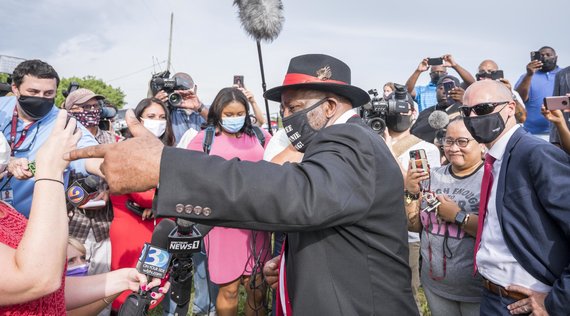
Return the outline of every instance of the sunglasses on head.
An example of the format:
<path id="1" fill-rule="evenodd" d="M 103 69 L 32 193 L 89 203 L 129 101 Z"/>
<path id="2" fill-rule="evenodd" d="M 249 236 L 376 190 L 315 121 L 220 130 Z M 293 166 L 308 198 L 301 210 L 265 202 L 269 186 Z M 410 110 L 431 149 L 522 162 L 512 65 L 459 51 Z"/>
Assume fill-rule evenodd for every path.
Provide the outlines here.
<path id="1" fill-rule="evenodd" d="M 494 102 L 482 103 L 469 107 L 471 106 L 461 106 L 460 109 L 461 112 L 464 117 L 469 117 L 472 111 L 479 116 L 486 115 L 492 113 L 497 106 L 509 103 L 511 101 L 503 101 L 501 102 Z"/>

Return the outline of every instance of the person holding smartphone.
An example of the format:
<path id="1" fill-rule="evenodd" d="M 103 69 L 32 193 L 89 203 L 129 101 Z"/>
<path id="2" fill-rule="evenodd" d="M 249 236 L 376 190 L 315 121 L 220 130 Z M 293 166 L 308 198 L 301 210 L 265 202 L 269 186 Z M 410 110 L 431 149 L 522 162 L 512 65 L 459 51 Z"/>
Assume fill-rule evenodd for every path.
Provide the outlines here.
<path id="1" fill-rule="evenodd" d="M 550 122 L 541 115 L 541 108 L 544 98 L 553 95 L 554 83 L 554 79 L 560 68 L 557 64 L 557 55 L 554 49 L 548 46 L 543 46 L 538 51 L 541 59 L 535 59 L 539 56 L 534 57 L 527 65 L 525 74 L 521 75 L 514 88 L 520 95 L 525 104 L 527 112 L 527 118 L 523 126 L 531 133 L 548 141 L 550 130 Z"/>
<path id="2" fill-rule="evenodd" d="M 473 277 L 473 250 L 477 228 L 480 187 L 483 173 L 481 153 L 484 148 L 472 138 L 461 118 L 457 117 L 448 124 L 443 144 L 444 152 L 449 164 L 436 168 L 432 167 L 429 173 L 422 169 L 409 168 L 406 175 L 406 188 L 410 195 L 418 197 L 407 203 L 407 209 L 410 231 L 421 232 L 421 251 L 422 261 L 421 282 L 433 316 L 444 315 L 479 316 L 480 293 L 482 288 L 480 276 Z M 422 192 L 420 182 L 430 181 L 430 194 L 435 194 L 441 204 L 435 209 L 427 208 L 427 192 Z"/>
<path id="3" fill-rule="evenodd" d="M 511 83 L 505 78 L 502 70 L 499 70 L 499 66 L 492 60 L 488 59 L 482 61 L 478 67 L 478 71 L 476 75 L 477 81 L 484 80 L 497 80 L 503 83 L 508 88 L 512 91 L 516 105 L 516 118 L 518 123 L 524 123 L 526 120 L 527 114 L 524 102 L 523 102 L 521 97 L 517 91 L 513 89 Z"/>
<path id="4" fill-rule="evenodd" d="M 467 86 L 475 82 L 475 78 L 465 69 L 457 63 L 451 54 L 447 54 L 436 58 L 424 58 L 406 82 L 406 86 L 408 91 L 412 96 L 418 105 L 418 113 L 429 107 L 437 104 L 436 91 L 437 84 L 440 79 L 448 74 L 447 69 L 451 67 L 457 72 Z M 415 86 L 420 75 L 427 70 L 430 70 L 430 82 L 424 86 Z"/>

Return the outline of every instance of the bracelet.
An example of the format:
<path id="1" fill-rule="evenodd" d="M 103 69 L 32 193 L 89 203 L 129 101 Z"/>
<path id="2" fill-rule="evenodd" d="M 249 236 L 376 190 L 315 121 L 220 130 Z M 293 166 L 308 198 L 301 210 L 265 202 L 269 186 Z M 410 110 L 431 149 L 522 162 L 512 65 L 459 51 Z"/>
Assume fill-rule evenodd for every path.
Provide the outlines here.
<path id="1" fill-rule="evenodd" d="M 108 305 L 112 303 L 108 301 L 107 300 L 105 296 L 103 299 L 102 299 L 105 304 L 106 302 L 106 305 Z"/>
<path id="2" fill-rule="evenodd" d="M 203 103 L 201 103 L 200 106 L 196 111 L 197 113 L 201 113 L 203 111 L 204 107 L 205 107 Z"/>
<path id="3" fill-rule="evenodd" d="M 50 181 L 59 183 L 63 186 L 65 186 L 64 182 L 59 180 L 48 178 L 39 178 L 34 181 L 34 183 L 37 183 L 39 181 Z"/>

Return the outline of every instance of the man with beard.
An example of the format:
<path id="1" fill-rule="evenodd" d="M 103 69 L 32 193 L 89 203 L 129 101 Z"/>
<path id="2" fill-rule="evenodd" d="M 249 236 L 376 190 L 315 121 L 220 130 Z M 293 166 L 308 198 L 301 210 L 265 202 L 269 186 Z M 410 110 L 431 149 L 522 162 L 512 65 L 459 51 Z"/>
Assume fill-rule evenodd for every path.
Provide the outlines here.
<path id="1" fill-rule="evenodd" d="M 447 75 L 439 79 L 437 86 L 436 93 L 437 104 L 427 108 L 424 111 L 420 112 L 416 121 L 412 126 L 410 130 L 411 134 L 429 143 L 434 143 L 436 139 L 436 133 L 445 127 L 450 119 L 458 115 L 464 91 L 459 85 L 459 81 L 455 76 Z M 443 84 L 446 82 L 453 82 L 455 87 L 446 95 Z M 438 114 L 440 114 L 439 119 L 434 121 L 434 117 Z M 437 111 L 439 113 L 432 114 Z M 444 119 L 446 115 L 448 119 Z"/>
<path id="2" fill-rule="evenodd" d="M 570 157 L 559 148 L 532 136 L 515 122 L 515 105 L 511 91 L 500 82 L 485 80 L 473 84 L 465 93 L 461 110 L 465 125 L 474 139 L 487 147 L 479 207 L 478 227 L 475 245 L 475 267 L 484 279 L 484 288 L 481 304 L 481 315 L 510 315 L 515 314 L 548 315 L 568 315 L 570 311 L 570 196 L 563 188 L 570 188 Z"/>
<path id="3" fill-rule="evenodd" d="M 406 86 L 408 91 L 418 104 L 418 111 L 420 112 L 429 107 L 438 103 L 436 97 L 436 89 L 438 81 L 443 77 L 448 75 L 447 70 L 448 66 L 452 68 L 457 72 L 464 82 L 464 88 L 475 82 L 475 78 L 465 69 L 458 64 L 450 54 L 442 55 L 443 64 L 430 66 L 428 64 L 428 58 L 424 58 L 406 82 Z M 431 82 L 424 86 L 415 86 L 418 79 L 422 72 L 426 71 L 430 69 Z"/>
<path id="4" fill-rule="evenodd" d="M 59 109 L 53 104 L 59 82 L 59 77 L 56 71 L 48 64 L 39 60 L 29 60 L 21 63 L 15 68 L 13 74 L 12 91 L 15 96 L 5 97 L 0 97 L 0 128 L 9 142 L 12 152 L 12 157 L 7 167 L 8 175 L 0 183 L 1 196 L 11 196 L 14 200 L 4 200 L 12 205 L 27 218 L 30 212 L 34 182 L 34 176 L 30 163 L 34 161 L 37 151 L 46 140 L 54 126 Z M 72 163 L 64 174 L 64 179 L 67 183 L 70 169 L 74 169 L 76 173 L 101 175 L 99 168 L 101 159 L 87 159 Z M 79 148 L 98 144 L 95 139 L 82 125 L 78 125 L 82 132 L 82 136 L 78 143 Z M 5 194 L 7 190 L 9 194 Z"/>
<path id="5" fill-rule="evenodd" d="M 552 96 L 556 74 L 561 70 L 557 65 L 557 56 L 555 50 L 547 45 L 538 50 L 541 57 L 539 60 L 533 60 L 528 63 L 526 67 L 526 73 L 521 76 L 515 85 L 515 89 L 520 95 L 525 104 L 527 112 L 527 118 L 523 125 L 529 132 L 542 138 L 548 140 L 550 129 L 550 123 L 541 115 L 541 108 L 544 97 Z"/>
<path id="6" fill-rule="evenodd" d="M 127 112 L 127 119 L 134 138 L 115 144 L 107 144 L 73 151 L 67 155 L 68 160 L 86 157 L 104 157 L 102 168 L 112 192 L 122 193 L 145 190 L 160 185 L 155 202 L 158 216 L 183 218 L 203 224 L 260 230 L 288 232 L 279 266 L 280 278 L 277 310 L 300 315 L 419 315 L 412 296 L 407 241 L 407 222 L 404 208 L 403 177 L 394 158 L 385 143 L 364 123 L 353 109 L 370 101 L 369 95 L 363 90 L 350 84 L 350 67 L 334 57 L 320 54 L 310 54 L 295 57 L 291 61 L 282 86 L 268 90 L 264 97 L 282 103 L 284 128 L 293 146 L 305 155 L 301 162 L 278 165 L 267 161 L 249 162 L 235 159 L 227 161 L 217 156 L 209 156 L 201 152 L 165 147 L 134 118 L 132 111 Z M 128 153 L 132 159 L 124 160 L 124 152 Z"/>

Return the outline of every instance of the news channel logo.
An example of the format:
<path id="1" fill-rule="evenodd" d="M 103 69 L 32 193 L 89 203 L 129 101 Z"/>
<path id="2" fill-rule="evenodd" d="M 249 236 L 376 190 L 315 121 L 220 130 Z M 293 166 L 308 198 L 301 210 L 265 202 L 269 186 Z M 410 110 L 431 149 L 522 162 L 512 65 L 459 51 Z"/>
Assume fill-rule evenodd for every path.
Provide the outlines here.
<path id="1" fill-rule="evenodd" d="M 152 246 L 148 246 L 148 251 L 144 260 L 144 264 L 150 266 L 156 267 L 157 269 L 164 270 L 168 268 L 170 261 L 170 254 L 165 249 L 157 248 Z"/>
<path id="2" fill-rule="evenodd" d="M 80 204 L 83 200 L 85 197 L 85 191 L 80 187 L 76 185 L 73 185 L 68 189 L 67 194 L 68 200 L 72 203 L 76 204 Z"/>

